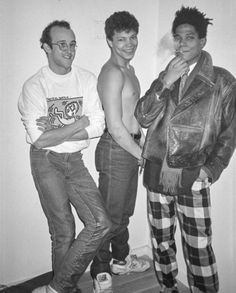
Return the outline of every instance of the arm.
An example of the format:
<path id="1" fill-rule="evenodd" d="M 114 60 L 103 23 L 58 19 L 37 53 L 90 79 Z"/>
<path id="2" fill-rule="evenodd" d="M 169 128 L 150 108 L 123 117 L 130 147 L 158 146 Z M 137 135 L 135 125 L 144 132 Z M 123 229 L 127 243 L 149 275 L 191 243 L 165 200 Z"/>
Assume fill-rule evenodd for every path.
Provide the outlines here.
<path id="1" fill-rule="evenodd" d="M 138 102 L 135 111 L 135 116 L 138 121 L 143 128 L 148 128 L 157 117 L 161 119 L 164 113 L 165 105 L 166 107 L 167 98 L 169 95 L 169 90 L 175 81 L 179 79 L 183 73 L 185 73 L 188 69 L 188 64 L 179 56 L 172 59 L 168 65 L 165 71 L 161 72 L 158 78 L 154 80 L 149 90 L 145 94 Z"/>
<path id="2" fill-rule="evenodd" d="M 75 141 L 87 139 L 88 137 L 87 130 L 86 132 L 85 128 L 87 125 L 86 117 L 80 119 L 69 125 L 65 126 L 61 128 L 51 129 L 47 131 L 44 131 L 37 140 L 33 143 L 36 148 L 40 149 L 45 147 L 49 147 L 58 145 L 64 142 L 65 141 Z M 40 119 L 37 120 L 40 121 Z"/>
<path id="3" fill-rule="evenodd" d="M 85 93 L 84 102 L 84 109 L 83 114 L 87 116 L 89 123 L 85 129 L 88 134 L 88 139 L 99 137 L 102 135 L 105 127 L 105 117 L 101 102 L 98 95 L 97 88 L 97 79 L 94 75 L 90 75 L 87 85 Z"/>
<path id="4" fill-rule="evenodd" d="M 140 147 L 143 148 L 145 142 L 145 138 L 146 138 L 142 128 L 140 128 L 141 136 L 141 138 L 139 142 Z"/>
<path id="5" fill-rule="evenodd" d="M 59 144 L 69 139 L 74 135 L 78 135 L 82 139 L 87 138 L 87 132 L 83 129 L 85 125 L 85 120 L 77 120 L 72 124 L 65 127 L 43 132 L 38 128 L 37 121 L 39 117 L 47 115 L 47 107 L 44 90 L 40 83 L 37 81 L 35 81 L 30 83 L 26 83 L 23 88 L 22 92 L 20 96 L 18 104 L 19 110 L 22 116 L 22 120 L 25 126 L 28 135 L 30 140 L 29 142 L 39 148 L 50 146 L 54 146 Z"/>
<path id="6" fill-rule="evenodd" d="M 72 124 L 58 129 L 53 129 L 50 124 L 48 117 L 46 116 L 39 117 L 36 121 L 39 131 L 40 129 L 43 133 L 40 137 L 35 144 L 38 144 L 38 147 L 43 146 L 52 146 L 56 145 L 65 141 L 77 141 L 100 136 L 102 134 L 104 127 L 104 114 L 102 108 L 96 89 L 96 83 L 94 83 L 87 91 L 86 99 L 84 107 L 84 111 L 87 116 L 84 115 L 78 120 Z M 51 145 L 44 145 L 49 143 Z M 77 124 L 77 126 L 73 124 Z M 63 131 L 60 130 L 63 129 Z"/>
<path id="7" fill-rule="evenodd" d="M 76 133 L 69 138 L 68 137 L 68 141 L 74 141 L 83 140 L 88 138 L 88 134 L 87 133 L 84 129 L 85 128 L 89 125 L 89 120 L 87 116 L 84 115 L 78 119 L 80 123 L 80 125 L 79 125 L 81 130 Z M 43 116 L 36 119 L 36 123 L 38 127 L 38 129 L 44 133 L 44 132 L 49 131 L 54 129 L 50 123 L 50 120 L 48 116 Z M 69 126 L 65 126 L 63 127 L 67 127 Z"/>
<path id="8" fill-rule="evenodd" d="M 214 148 L 205 164 L 202 169 L 205 171 L 212 180 L 213 183 L 219 178 L 223 170 L 228 166 L 230 159 L 233 154 L 236 144 L 236 100 L 235 102 L 236 94 L 236 82 L 234 82 L 234 86 L 231 88 L 230 92 L 226 98 L 223 107 L 222 122 L 222 126 L 221 131 L 217 138 L 216 145 L 215 143 Z"/>
<path id="9" fill-rule="evenodd" d="M 111 68 L 108 70 L 103 70 L 99 76 L 98 85 L 99 93 L 103 106 L 105 113 L 106 121 L 109 132 L 113 138 L 120 146 L 139 160 L 141 159 L 141 153 L 142 151 L 140 146 L 136 144 L 136 143 L 130 135 L 122 120 L 122 112 L 123 114 L 122 105 L 122 92 L 124 85 L 124 77 L 122 72 L 117 68 Z"/>
<path id="10" fill-rule="evenodd" d="M 145 94 L 137 103 L 134 114 L 141 127 L 146 128 L 148 128 L 156 118 L 158 116 L 164 114 L 164 111 L 166 103 L 166 99 L 164 99 L 165 95 L 167 94 L 167 90 L 164 89 L 164 86 L 162 80 L 161 75 L 157 78 L 159 79 L 154 80 L 150 88 Z"/>

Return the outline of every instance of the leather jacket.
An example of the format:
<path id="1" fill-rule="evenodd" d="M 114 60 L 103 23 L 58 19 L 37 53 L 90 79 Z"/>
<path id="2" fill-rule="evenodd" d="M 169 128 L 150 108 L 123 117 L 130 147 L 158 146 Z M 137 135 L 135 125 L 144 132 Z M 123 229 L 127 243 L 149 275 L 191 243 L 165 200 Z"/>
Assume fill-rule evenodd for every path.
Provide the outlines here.
<path id="1" fill-rule="evenodd" d="M 206 51 L 202 51 L 201 55 L 196 65 L 190 74 L 185 85 L 182 100 L 178 102 L 178 96 L 179 80 L 174 83 L 170 89 L 163 89 L 163 85 L 162 81 L 165 71 L 161 72 L 159 76 L 152 84 L 150 88 L 142 98 L 138 102 L 135 111 L 136 118 L 143 128 L 148 128 L 146 139 L 143 150 L 143 158 L 161 165 L 165 156 L 166 156 L 167 165 L 172 168 L 183 168 L 183 170 L 198 170 L 192 174 L 191 183 L 197 178 L 201 167 L 205 170 L 213 183 L 217 180 L 223 170 L 228 164 L 235 148 L 236 140 L 236 80 L 229 71 L 219 67 L 213 66 L 211 56 Z"/>

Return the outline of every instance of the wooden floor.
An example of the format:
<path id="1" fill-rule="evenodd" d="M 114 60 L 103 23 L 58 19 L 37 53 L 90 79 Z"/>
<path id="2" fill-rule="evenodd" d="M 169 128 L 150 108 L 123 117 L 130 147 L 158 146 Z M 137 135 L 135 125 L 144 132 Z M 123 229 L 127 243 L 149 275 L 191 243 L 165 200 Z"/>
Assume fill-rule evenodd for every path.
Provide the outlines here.
<path id="1" fill-rule="evenodd" d="M 114 276 L 114 274 L 112 278 L 113 282 L 113 289 L 114 293 L 159 293 L 160 290 L 153 268 L 152 268 L 147 271 L 143 273 L 133 273 L 128 275 L 118 276 Z M 82 293 L 93 293 L 92 286 L 92 281 L 89 274 L 87 273 L 80 279 L 80 288 L 82 291 Z M 179 282 L 178 287 L 180 293 L 188 293 L 190 292 L 188 288 Z"/>
<path id="2" fill-rule="evenodd" d="M 133 273 L 128 275 L 118 276 L 112 276 L 113 284 L 113 289 L 114 293 L 159 293 L 160 288 L 157 282 L 153 268 L 152 268 L 147 271 L 142 273 Z M 45 285 L 49 283 L 52 277 L 52 272 L 49 272 L 42 275 L 36 277 L 23 283 L 6 289 L 0 290 L 1 293 L 31 293 L 33 289 L 37 288 L 37 287 Z M 87 272 L 82 277 L 79 282 L 82 293 L 93 293 L 92 287 L 93 288 L 92 280 L 89 273 Z M 189 293 L 190 291 L 183 284 L 179 282 L 178 287 L 180 293 Z"/>

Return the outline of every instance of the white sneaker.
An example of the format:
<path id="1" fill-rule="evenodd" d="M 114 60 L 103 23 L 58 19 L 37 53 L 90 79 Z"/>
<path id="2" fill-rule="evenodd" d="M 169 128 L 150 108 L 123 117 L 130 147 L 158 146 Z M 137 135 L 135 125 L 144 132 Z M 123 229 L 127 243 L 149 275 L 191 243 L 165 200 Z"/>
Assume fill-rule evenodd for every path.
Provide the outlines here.
<path id="1" fill-rule="evenodd" d="M 102 273 L 99 273 L 93 281 L 93 285 L 94 289 L 93 292 L 96 293 L 113 293 L 112 284 L 112 278 L 110 274 L 106 272 Z"/>
<path id="2" fill-rule="evenodd" d="M 49 286 L 45 285 L 46 286 L 39 287 L 33 290 L 32 293 L 57 293 L 57 291 L 53 289 Z"/>
<path id="3" fill-rule="evenodd" d="M 111 267 L 112 273 L 118 275 L 128 274 L 134 272 L 143 272 L 149 269 L 150 268 L 150 264 L 149 261 L 145 260 L 146 259 L 139 258 L 135 255 L 131 255 L 127 257 L 125 261 L 119 261 L 114 259 L 112 264 Z"/>

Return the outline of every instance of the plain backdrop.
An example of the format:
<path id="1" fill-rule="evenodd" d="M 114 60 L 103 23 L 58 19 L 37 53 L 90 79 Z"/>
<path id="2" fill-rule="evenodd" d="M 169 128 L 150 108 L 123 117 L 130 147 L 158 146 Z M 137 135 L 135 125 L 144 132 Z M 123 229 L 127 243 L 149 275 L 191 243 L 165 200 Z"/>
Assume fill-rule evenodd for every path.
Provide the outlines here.
<path id="1" fill-rule="evenodd" d="M 216 65 L 223 66 L 236 75 L 236 41 L 235 34 L 236 20 L 235 16 L 236 8 L 235 0 L 222 1 L 218 0 L 187 0 L 183 1 L 173 0 L 0 0 L 0 32 L 1 36 L 0 53 L 0 92 L 1 96 L 0 119 L 0 127 L 1 133 L 0 140 L 0 240 L 0 284 L 9 284 L 24 280 L 51 270 L 50 241 L 46 219 L 42 211 L 34 184 L 31 176 L 29 162 L 29 146 L 25 141 L 25 134 L 17 107 L 17 102 L 23 82 L 32 75 L 42 66 L 47 63 L 46 56 L 40 48 L 39 39 L 44 28 L 51 21 L 57 19 L 64 19 L 69 21 L 77 37 L 78 45 L 75 63 L 93 72 L 98 75 L 102 64 L 106 61 L 110 54 L 104 35 L 104 20 L 116 11 L 127 10 L 135 15 L 140 23 L 139 46 L 132 64 L 135 68 L 140 81 L 142 94 L 148 89 L 151 83 L 171 57 L 168 47 L 170 29 L 174 14 L 182 5 L 195 6 L 206 13 L 208 17 L 213 18 L 214 26 L 209 26 L 208 33 L 208 40 L 205 49 L 210 52 Z M 236 161 L 234 156 L 229 166 L 218 182 L 211 187 L 212 199 L 213 245 L 216 255 L 220 278 L 221 293 L 233 293 L 236 284 L 235 277 L 236 222 L 235 217 L 236 210 L 235 189 L 235 171 Z M 132 249 L 137 249 L 150 246 L 149 231 L 146 218 L 146 192 L 142 184 L 142 175 L 140 177 L 136 208 L 130 224 L 130 245 Z M 84 152 L 84 159 L 97 183 L 97 173 L 94 167 L 94 151 L 97 141 L 93 140 L 89 149 Z M 178 257 L 179 267 L 179 279 L 186 283 L 185 264 L 183 260 L 179 232 L 177 230 Z M 82 229 L 81 222 L 77 220 L 77 230 Z"/>

